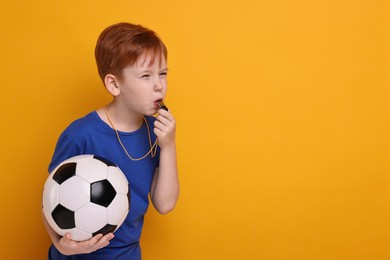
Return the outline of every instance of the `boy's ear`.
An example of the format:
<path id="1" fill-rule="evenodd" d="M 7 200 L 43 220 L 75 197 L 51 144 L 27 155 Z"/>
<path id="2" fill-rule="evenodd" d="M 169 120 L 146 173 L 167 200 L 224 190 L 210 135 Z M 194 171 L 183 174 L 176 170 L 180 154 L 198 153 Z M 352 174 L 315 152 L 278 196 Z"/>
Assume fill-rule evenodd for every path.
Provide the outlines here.
<path id="1" fill-rule="evenodd" d="M 117 84 L 117 78 L 112 74 L 107 74 L 105 77 L 104 81 L 106 89 L 114 96 L 118 96 L 120 92 L 120 90 Z"/>

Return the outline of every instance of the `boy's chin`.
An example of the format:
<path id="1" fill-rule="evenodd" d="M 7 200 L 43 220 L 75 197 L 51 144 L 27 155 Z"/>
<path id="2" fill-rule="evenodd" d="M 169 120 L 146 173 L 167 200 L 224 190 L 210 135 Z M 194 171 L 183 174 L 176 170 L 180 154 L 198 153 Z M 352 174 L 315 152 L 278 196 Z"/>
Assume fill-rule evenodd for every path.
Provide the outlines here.
<path id="1" fill-rule="evenodd" d="M 144 114 L 146 116 L 151 116 L 155 117 L 159 114 L 158 113 L 157 111 L 149 111 Z"/>

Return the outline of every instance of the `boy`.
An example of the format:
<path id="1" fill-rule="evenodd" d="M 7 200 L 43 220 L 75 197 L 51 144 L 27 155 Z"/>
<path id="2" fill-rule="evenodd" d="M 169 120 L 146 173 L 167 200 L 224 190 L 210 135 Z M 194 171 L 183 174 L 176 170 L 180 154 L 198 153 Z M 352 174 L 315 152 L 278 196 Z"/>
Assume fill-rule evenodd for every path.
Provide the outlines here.
<path id="1" fill-rule="evenodd" d="M 100 156 L 116 163 L 125 174 L 129 181 L 131 193 L 130 211 L 124 223 L 114 234 L 110 233 L 106 235 L 99 234 L 87 241 L 78 242 L 73 241 L 69 233 L 60 238 L 44 219 L 45 226 L 53 243 L 49 251 L 49 259 L 141 259 L 141 251 L 139 242 L 143 224 L 143 220 L 149 204 L 149 196 L 156 210 L 162 214 L 168 213 L 174 208 L 179 194 L 178 172 L 176 162 L 175 125 L 175 119 L 162 103 L 167 87 L 167 50 L 164 44 L 154 32 L 141 26 L 127 23 L 119 23 L 106 28 L 99 37 L 95 49 L 95 56 L 99 74 L 106 88 L 114 98 L 109 104 L 90 113 L 84 117 L 73 122 L 60 136 L 49 169 L 49 173 L 60 163 L 70 157 L 81 154 L 92 154 Z M 157 114 L 156 118 L 151 116 Z"/>

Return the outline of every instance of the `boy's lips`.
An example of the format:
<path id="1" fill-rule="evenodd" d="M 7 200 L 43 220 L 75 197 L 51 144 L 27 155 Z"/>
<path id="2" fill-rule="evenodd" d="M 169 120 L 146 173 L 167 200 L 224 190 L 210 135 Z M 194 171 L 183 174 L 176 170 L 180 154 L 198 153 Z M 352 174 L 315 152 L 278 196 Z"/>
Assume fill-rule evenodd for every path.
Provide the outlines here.
<path id="1" fill-rule="evenodd" d="M 161 99 L 157 99 L 159 100 L 154 101 L 154 104 L 156 108 L 157 108 L 161 107 L 159 106 L 159 102 L 163 100 Z"/>

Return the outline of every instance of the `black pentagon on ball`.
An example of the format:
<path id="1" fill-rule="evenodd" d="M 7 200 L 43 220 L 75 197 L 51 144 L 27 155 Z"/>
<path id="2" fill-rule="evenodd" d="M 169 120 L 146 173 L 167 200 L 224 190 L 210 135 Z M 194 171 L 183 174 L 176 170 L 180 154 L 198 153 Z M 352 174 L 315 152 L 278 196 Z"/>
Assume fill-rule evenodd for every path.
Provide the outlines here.
<path id="1" fill-rule="evenodd" d="M 52 217 L 57 225 L 62 229 L 68 229 L 75 228 L 75 223 L 74 212 L 66 208 L 60 204 L 56 206 L 56 208 L 51 212 Z"/>
<path id="2" fill-rule="evenodd" d="M 130 188 L 130 184 L 129 186 L 129 192 L 127 193 L 128 203 L 128 210 L 130 210 L 130 203 L 131 199 Z"/>
<path id="3" fill-rule="evenodd" d="M 96 155 L 95 154 L 93 158 L 100 161 L 104 163 L 108 166 L 115 166 L 117 165 L 112 162 L 102 157 Z"/>
<path id="4" fill-rule="evenodd" d="M 108 207 L 115 197 L 116 196 L 116 192 L 114 188 L 109 181 L 105 179 L 105 180 L 98 181 L 91 184 L 90 201 L 96 204 L 106 207 Z"/>
<path id="5" fill-rule="evenodd" d="M 105 235 L 109 233 L 114 232 L 117 227 L 117 225 L 112 225 L 108 224 L 104 226 L 104 227 L 97 231 L 93 233 L 93 237 L 94 236 L 98 234 L 102 234 Z"/>
<path id="6" fill-rule="evenodd" d="M 77 163 L 73 162 L 71 163 L 66 163 L 60 166 L 56 171 L 53 176 L 53 180 L 59 184 L 61 184 L 73 176 L 75 176 L 76 171 L 76 167 Z"/>

